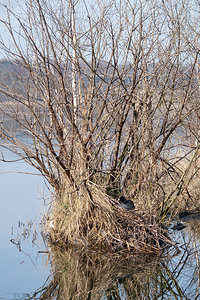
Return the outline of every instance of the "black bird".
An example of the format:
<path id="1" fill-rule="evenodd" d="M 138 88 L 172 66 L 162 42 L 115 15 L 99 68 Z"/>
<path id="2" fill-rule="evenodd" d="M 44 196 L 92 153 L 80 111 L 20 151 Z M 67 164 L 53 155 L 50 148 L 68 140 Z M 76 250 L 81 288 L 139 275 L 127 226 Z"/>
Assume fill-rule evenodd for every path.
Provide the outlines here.
<path id="1" fill-rule="evenodd" d="M 183 228 L 187 228 L 186 227 L 183 223 L 179 222 L 171 228 L 174 230 L 175 230 L 179 231 L 185 229 Z"/>
<path id="2" fill-rule="evenodd" d="M 131 210 L 135 208 L 135 207 L 132 201 L 131 200 L 127 200 L 124 196 L 120 196 L 119 199 L 119 206 L 124 208 L 128 210 Z"/>

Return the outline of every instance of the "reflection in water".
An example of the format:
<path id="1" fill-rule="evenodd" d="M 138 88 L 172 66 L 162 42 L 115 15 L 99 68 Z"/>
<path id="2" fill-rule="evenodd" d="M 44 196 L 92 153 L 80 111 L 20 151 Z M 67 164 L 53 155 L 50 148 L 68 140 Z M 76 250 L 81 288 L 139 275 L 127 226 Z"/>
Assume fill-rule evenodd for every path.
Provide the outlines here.
<path id="1" fill-rule="evenodd" d="M 173 238 L 183 242 L 180 247 L 180 252 L 173 253 L 171 248 L 167 250 L 162 257 L 154 256 L 117 254 L 113 255 L 101 255 L 94 252 L 81 251 L 69 249 L 64 251 L 55 248 L 51 248 L 50 255 L 50 259 L 52 267 L 52 273 L 45 285 L 34 293 L 29 299 L 39 299 L 43 300 L 52 299 L 57 299 L 61 300 L 68 299 L 78 299 L 82 300 L 97 299 L 105 300 L 144 299 L 200 299 L 199 288 L 200 279 L 199 258 L 199 222 L 195 221 L 193 225 L 188 224 L 183 232 L 173 233 Z M 198 227 L 198 235 L 196 230 L 193 229 Z"/>
<path id="2" fill-rule="evenodd" d="M 147 286 L 149 278 L 155 274 L 158 264 L 158 258 L 154 257 L 144 257 L 120 255 L 111 256 L 109 255 L 99 255 L 96 253 L 78 252 L 71 249 L 64 251 L 53 250 L 54 254 L 52 260 L 52 265 L 54 269 L 54 273 L 47 285 L 35 293 L 31 299 L 36 299 L 36 295 L 41 299 L 123 299 L 127 296 L 135 297 L 135 299 L 141 299 L 145 291 L 148 292 Z"/>

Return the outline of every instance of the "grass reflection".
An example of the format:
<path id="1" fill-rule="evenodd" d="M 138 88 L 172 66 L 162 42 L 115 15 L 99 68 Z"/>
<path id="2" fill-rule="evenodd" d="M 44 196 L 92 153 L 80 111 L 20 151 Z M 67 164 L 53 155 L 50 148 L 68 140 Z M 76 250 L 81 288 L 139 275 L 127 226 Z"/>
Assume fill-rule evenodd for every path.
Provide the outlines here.
<path id="1" fill-rule="evenodd" d="M 51 265 L 51 274 L 47 279 L 43 286 L 29 296 L 11 298 L 29 300 L 33 299 L 48 300 L 96 300 L 130 300 L 134 299 L 138 300 L 149 299 L 189 299 L 195 300 L 200 299 L 200 264 L 199 260 L 200 248 L 200 221 L 196 219 L 182 221 L 185 226 L 184 230 L 171 232 L 172 240 L 177 241 L 179 248 L 170 247 L 161 255 L 127 254 L 127 252 L 122 252 L 113 254 L 107 253 L 98 253 L 94 251 L 75 249 L 70 248 L 61 251 L 57 246 L 51 245 L 49 249 L 44 246 L 44 250 L 38 250 L 38 254 L 44 254 L 49 256 L 47 260 Z M 15 241 L 22 242 L 28 239 L 34 240 L 35 234 L 31 233 L 33 229 L 30 225 L 30 232 L 24 231 L 24 226 L 21 234 Z"/>
<path id="2" fill-rule="evenodd" d="M 198 299 L 197 287 L 198 287 L 196 280 L 190 279 L 189 285 L 184 285 L 180 279 L 184 277 L 192 254 L 186 249 L 179 254 L 175 253 L 165 253 L 165 257 L 137 255 L 116 254 L 114 255 L 105 255 L 83 251 L 76 251 L 72 249 L 67 249 L 63 251 L 51 248 L 51 261 L 53 273 L 48 279 L 44 286 L 35 292 L 29 299 L 39 299 L 44 300 L 55 299 L 88 300 L 93 299 L 110 300 L 139 299 Z"/>

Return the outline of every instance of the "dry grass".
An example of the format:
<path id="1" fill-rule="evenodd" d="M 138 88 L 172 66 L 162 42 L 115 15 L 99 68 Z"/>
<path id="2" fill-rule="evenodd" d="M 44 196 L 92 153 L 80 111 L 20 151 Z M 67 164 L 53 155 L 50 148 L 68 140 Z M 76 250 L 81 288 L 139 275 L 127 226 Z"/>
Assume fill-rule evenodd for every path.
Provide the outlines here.
<path id="1" fill-rule="evenodd" d="M 165 201 L 167 206 L 169 207 L 169 211 L 173 212 L 173 214 L 180 214 L 197 212 L 200 210 L 199 193 L 200 195 L 199 183 L 200 185 L 199 176 L 199 149 L 197 148 L 196 150 L 189 154 L 179 150 L 174 156 L 171 160 L 176 171 L 171 178 L 172 179 L 168 178 L 163 185 L 167 196 Z"/>
<path id="2" fill-rule="evenodd" d="M 158 224 L 155 218 L 139 214 L 134 210 L 128 211 L 119 207 L 116 200 L 107 195 L 97 187 L 91 185 L 89 194 L 86 189 L 72 194 L 69 193 L 62 196 L 61 201 L 55 201 L 53 212 L 46 225 L 46 229 L 50 234 L 50 242 L 56 244 L 61 247 L 65 246 L 66 244 L 81 247 L 89 247 L 95 249 L 100 249 L 110 251 L 118 251 L 123 249 L 127 249 L 136 252 L 142 251 L 147 253 L 160 251 L 164 246 L 171 244 L 164 231 Z"/>

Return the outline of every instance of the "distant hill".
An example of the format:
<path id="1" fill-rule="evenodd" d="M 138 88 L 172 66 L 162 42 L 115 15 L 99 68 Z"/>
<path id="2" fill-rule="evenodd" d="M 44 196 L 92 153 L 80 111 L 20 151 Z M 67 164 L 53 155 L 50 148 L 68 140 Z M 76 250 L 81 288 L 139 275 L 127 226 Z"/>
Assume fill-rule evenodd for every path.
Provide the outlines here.
<path id="1" fill-rule="evenodd" d="M 1 89 L 7 90 L 5 89 L 8 88 L 15 89 L 16 87 L 19 88 L 20 76 L 21 72 L 19 72 L 19 66 L 18 66 L 13 62 L 6 60 L 0 60 L 0 101 L 4 101 L 8 100 L 7 96 L 4 95 L 1 91 Z"/>

